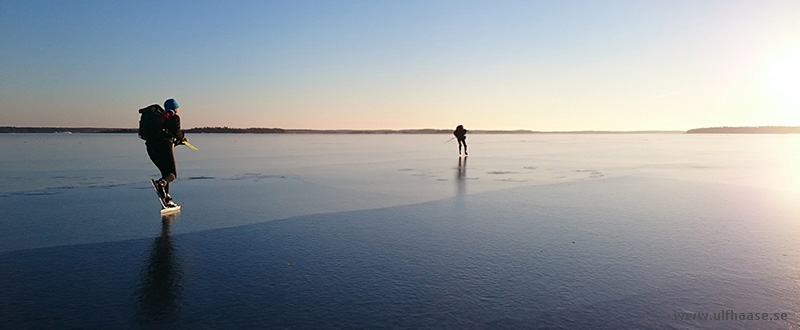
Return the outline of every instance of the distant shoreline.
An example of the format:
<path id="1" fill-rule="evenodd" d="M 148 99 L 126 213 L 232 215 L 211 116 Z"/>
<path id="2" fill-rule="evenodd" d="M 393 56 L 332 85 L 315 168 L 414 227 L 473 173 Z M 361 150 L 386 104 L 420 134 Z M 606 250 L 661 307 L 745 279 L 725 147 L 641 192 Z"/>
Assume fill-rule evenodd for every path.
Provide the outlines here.
<path id="1" fill-rule="evenodd" d="M 344 129 L 292 129 L 270 128 L 240 128 L 218 127 L 203 127 L 183 130 L 187 133 L 218 134 L 452 134 L 452 129 L 408 129 L 392 130 L 386 129 L 366 130 Z M 138 130 L 134 128 L 108 128 L 86 127 L 26 127 L 4 126 L 0 128 L 0 133 L 60 133 L 64 134 L 75 133 L 136 134 Z M 685 131 L 659 131 L 655 130 L 647 131 L 598 131 L 594 130 L 574 131 L 544 131 L 522 130 L 469 130 L 474 134 L 683 134 Z"/>
<path id="2" fill-rule="evenodd" d="M 760 126 L 758 127 L 715 127 L 691 129 L 687 131 L 669 130 L 610 131 L 596 130 L 568 131 L 503 130 L 469 130 L 474 134 L 800 134 L 800 126 Z M 452 129 L 402 129 L 398 130 L 382 129 L 368 130 L 346 129 L 298 129 L 264 128 L 199 127 L 183 130 L 187 133 L 216 134 L 452 134 Z M 137 128 L 68 127 L 30 127 L 0 126 L 0 133 L 60 133 L 64 134 L 75 133 L 110 133 L 137 134 Z"/>

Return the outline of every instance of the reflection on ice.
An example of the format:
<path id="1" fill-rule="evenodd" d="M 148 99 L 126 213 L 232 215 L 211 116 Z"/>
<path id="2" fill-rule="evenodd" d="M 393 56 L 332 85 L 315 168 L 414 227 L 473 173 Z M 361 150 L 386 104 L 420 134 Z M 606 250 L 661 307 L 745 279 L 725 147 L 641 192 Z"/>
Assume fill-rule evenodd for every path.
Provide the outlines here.
<path id="1" fill-rule="evenodd" d="M 154 239 L 149 255 L 141 271 L 136 294 L 138 300 L 136 317 L 140 325 L 149 328 L 167 325 L 177 320 L 180 309 L 183 273 L 178 255 L 170 237 L 170 226 L 176 214 L 162 216 L 161 234 Z"/>
<path id="2" fill-rule="evenodd" d="M 458 157 L 458 163 L 456 175 L 457 191 L 458 195 L 464 195 L 466 192 L 467 167 L 468 157 Z"/>

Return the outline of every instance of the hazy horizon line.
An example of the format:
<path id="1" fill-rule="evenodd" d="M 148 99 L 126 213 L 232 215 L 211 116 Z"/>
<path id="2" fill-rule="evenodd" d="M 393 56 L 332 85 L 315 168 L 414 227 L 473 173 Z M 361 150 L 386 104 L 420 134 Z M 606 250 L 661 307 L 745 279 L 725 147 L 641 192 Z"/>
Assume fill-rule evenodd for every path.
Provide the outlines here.
<path id="1" fill-rule="evenodd" d="M 397 129 L 379 128 L 365 129 L 343 128 L 291 128 L 269 127 L 239 127 L 217 126 L 203 126 L 201 127 L 183 128 L 184 131 L 212 130 L 225 131 L 244 131 L 249 130 L 280 131 L 292 133 L 303 132 L 410 132 L 450 133 L 454 130 L 450 128 L 409 128 Z M 469 129 L 470 132 L 477 133 L 571 133 L 612 132 L 628 133 L 645 132 L 671 133 L 682 132 L 686 132 L 687 130 L 672 129 L 656 130 L 648 129 L 626 130 L 584 129 L 576 130 L 544 130 L 522 129 Z M 135 127 L 109 127 L 87 126 L 0 126 L 0 131 L 6 131 L 11 130 L 18 131 L 31 130 L 44 131 L 61 131 L 76 130 L 114 132 L 122 133 L 129 132 L 135 132 L 139 129 Z"/>
<path id="2" fill-rule="evenodd" d="M 570 133 L 579 134 L 632 133 L 663 133 L 667 134 L 674 133 L 800 133 L 800 126 L 718 126 L 714 127 L 704 127 L 685 130 L 599 130 L 595 129 L 575 130 L 542 130 L 520 129 L 471 129 L 470 132 L 478 134 L 561 134 Z M 223 126 L 205 126 L 182 129 L 189 133 L 254 133 L 291 134 L 314 133 L 351 134 L 450 134 L 453 129 L 430 128 L 382 129 L 325 129 L 262 127 L 253 127 L 243 128 Z M 64 132 L 91 133 L 136 133 L 139 128 L 100 127 L 86 126 L 0 126 L 0 133 L 55 133 Z"/>

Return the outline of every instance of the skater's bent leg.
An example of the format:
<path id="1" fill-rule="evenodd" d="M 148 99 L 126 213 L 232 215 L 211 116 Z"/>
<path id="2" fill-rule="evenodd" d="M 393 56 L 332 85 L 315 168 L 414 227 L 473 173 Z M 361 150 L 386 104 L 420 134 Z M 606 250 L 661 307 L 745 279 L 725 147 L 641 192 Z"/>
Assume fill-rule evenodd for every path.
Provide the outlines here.
<path id="1" fill-rule="evenodd" d="M 173 147 L 170 141 L 155 141 L 151 142 L 149 141 L 146 143 L 148 155 L 154 164 L 159 170 L 163 179 L 167 182 L 171 182 L 175 180 L 177 176 L 176 164 L 173 152 Z"/>
<path id="2" fill-rule="evenodd" d="M 147 151 L 150 158 L 161 174 L 161 179 L 164 183 L 162 185 L 160 194 L 165 198 L 169 198 L 169 183 L 175 181 L 177 177 L 176 164 L 173 152 L 173 145 L 169 142 L 156 141 L 147 143 Z"/>

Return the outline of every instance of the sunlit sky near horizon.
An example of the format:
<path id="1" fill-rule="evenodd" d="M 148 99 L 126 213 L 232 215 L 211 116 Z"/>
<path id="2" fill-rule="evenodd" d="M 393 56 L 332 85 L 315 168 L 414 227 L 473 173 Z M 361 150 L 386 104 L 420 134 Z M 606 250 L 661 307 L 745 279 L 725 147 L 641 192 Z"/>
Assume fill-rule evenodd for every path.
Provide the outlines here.
<path id="1" fill-rule="evenodd" d="M 173 97 L 179 101 L 184 128 L 209 126 L 350 129 L 454 128 L 458 123 L 472 129 L 591 130 L 684 130 L 698 127 L 800 125 L 800 1 L 635 1 L 38 1 L 0 0 L 0 126 L 136 127 L 139 108 Z"/>

